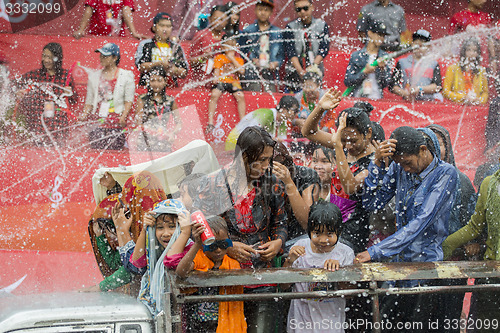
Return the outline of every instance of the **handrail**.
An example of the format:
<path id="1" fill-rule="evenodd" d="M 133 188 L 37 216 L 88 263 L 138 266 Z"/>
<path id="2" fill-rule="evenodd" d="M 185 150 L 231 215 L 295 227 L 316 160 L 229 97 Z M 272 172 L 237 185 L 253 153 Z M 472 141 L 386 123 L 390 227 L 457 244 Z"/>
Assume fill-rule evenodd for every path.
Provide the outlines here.
<path id="1" fill-rule="evenodd" d="M 358 282 L 381 281 L 422 280 L 475 278 L 493 278 L 500 277 L 500 261 L 451 261 L 407 263 L 367 263 L 350 265 L 333 272 L 322 269 L 311 269 L 277 268 L 252 270 L 246 269 L 228 271 L 224 270 L 207 272 L 192 272 L 187 279 L 174 278 L 176 286 L 178 289 L 199 287 L 229 286 L 286 283 L 315 282 L 349 282 L 354 281 Z"/>
<path id="2" fill-rule="evenodd" d="M 328 298 L 361 295 L 369 295 L 372 299 L 373 323 L 381 323 L 379 300 L 379 295 L 400 294 L 445 293 L 453 293 L 473 291 L 500 290 L 500 283 L 465 285 L 440 285 L 409 287 L 398 287 L 394 288 L 380 287 L 378 282 L 391 281 L 418 280 L 430 280 L 480 278 L 500 278 L 500 261 L 445 261 L 441 262 L 395 263 L 369 263 L 350 265 L 333 272 L 322 269 L 298 269 L 288 268 L 225 270 L 205 272 L 193 272 L 185 280 L 175 276 L 170 279 L 171 283 L 172 319 L 173 327 L 180 328 L 180 308 L 183 303 L 214 301 L 260 301 L 268 299 Z M 281 291 L 273 293 L 210 295 L 189 295 L 182 291 L 186 289 L 223 286 L 302 283 L 300 282 L 326 282 L 330 283 L 349 282 L 353 285 L 352 289 L 299 292 L 287 292 Z M 373 332 L 381 332 L 380 325 L 373 325 Z M 361 286 L 356 282 L 365 282 Z"/>

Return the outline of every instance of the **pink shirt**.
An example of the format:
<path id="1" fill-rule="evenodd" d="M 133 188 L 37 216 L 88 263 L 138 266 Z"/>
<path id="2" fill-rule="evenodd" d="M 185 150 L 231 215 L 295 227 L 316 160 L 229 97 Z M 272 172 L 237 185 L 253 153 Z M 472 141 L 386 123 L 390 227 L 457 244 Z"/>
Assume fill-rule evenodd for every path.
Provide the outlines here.
<path id="1" fill-rule="evenodd" d="M 192 246 L 195 243 L 189 240 L 182 253 L 177 254 L 170 256 L 166 256 L 163 261 L 165 267 L 171 269 L 175 269 L 178 265 L 181 260 L 187 253 Z M 141 257 L 134 261 L 131 257 L 130 259 L 130 263 L 136 267 L 138 268 L 142 268 L 147 266 L 147 258 L 145 253 Z"/>

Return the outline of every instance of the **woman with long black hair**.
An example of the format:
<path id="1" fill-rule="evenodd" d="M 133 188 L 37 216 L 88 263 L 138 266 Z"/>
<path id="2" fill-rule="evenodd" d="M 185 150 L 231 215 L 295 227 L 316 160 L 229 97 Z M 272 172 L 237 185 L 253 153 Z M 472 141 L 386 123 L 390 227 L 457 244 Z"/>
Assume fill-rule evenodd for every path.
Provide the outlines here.
<path id="1" fill-rule="evenodd" d="M 42 49 L 41 68 L 26 73 L 22 76 L 17 94 L 19 101 L 17 106 L 19 114 L 25 118 L 27 130 L 36 136 L 34 140 L 35 144 L 40 145 L 52 145 L 54 140 L 60 144 L 64 143 L 67 135 L 68 115 L 71 115 L 68 104 L 76 104 L 78 99 L 73 80 L 68 70 L 62 68 L 63 60 L 63 53 L 62 46 L 58 43 L 49 43 Z M 46 134 L 41 136 L 36 134 Z"/>
<path id="2" fill-rule="evenodd" d="M 227 254 L 241 263 L 242 268 L 257 268 L 270 267 L 272 261 L 281 250 L 287 238 L 287 215 L 285 209 L 285 194 L 279 180 L 272 174 L 273 156 L 275 142 L 267 131 L 259 127 L 253 126 L 245 129 L 238 138 L 233 162 L 216 173 L 208 176 L 200 181 L 199 194 L 194 200 L 193 209 L 199 209 L 207 215 L 220 215 L 226 220 L 230 237 L 233 242 L 233 246 Z M 276 324 L 277 303 L 273 301 L 257 302 L 245 303 L 245 314 L 248 325 L 248 332 L 273 332 Z M 271 291 L 275 289 L 276 285 L 262 285 L 255 288 L 245 288 L 245 293 L 258 293 Z"/>

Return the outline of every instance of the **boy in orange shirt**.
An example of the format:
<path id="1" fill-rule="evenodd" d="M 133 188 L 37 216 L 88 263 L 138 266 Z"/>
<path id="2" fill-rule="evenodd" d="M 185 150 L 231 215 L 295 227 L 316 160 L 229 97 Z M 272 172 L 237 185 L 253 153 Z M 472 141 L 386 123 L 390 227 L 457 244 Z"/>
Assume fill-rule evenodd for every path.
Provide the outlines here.
<path id="1" fill-rule="evenodd" d="M 238 261 L 229 257 L 227 253 L 228 248 L 233 246 L 232 242 L 229 238 L 227 225 L 224 219 L 219 216 L 207 217 L 207 223 L 215 237 L 215 241 L 210 245 L 202 245 L 201 235 L 206 228 L 199 223 L 192 225 L 192 237 L 194 240 L 194 244 L 179 263 L 176 269 L 176 274 L 182 278 L 186 277 L 191 271 L 195 270 L 205 272 L 212 270 L 240 269 L 240 265 Z M 243 302 L 205 302 L 195 304 L 192 308 L 187 311 L 187 316 L 186 320 L 189 324 L 188 331 L 195 333 L 201 332 L 206 333 L 247 333 L 247 326 L 243 309 Z M 199 293 L 205 295 L 228 294 L 243 294 L 243 286 L 224 286 L 219 288 L 200 288 Z"/>
<path id="2" fill-rule="evenodd" d="M 207 133 L 211 133 L 214 129 L 214 117 L 217 104 L 220 97 L 225 90 L 234 95 L 237 102 L 237 107 L 240 120 L 244 117 L 246 110 L 245 100 L 241 84 L 239 80 L 239 75 L 245 74 L 244 61 L 237 53 L 237 47 L 236 36 L 225 34 L 222 39 L 222 43 L 223 53 L 217 55 L 214 59 L 214 72 L 215 76 L 213 81 L 213 85 L 211 91 L 211 95 L 208 107 L 208 120 Z"/>

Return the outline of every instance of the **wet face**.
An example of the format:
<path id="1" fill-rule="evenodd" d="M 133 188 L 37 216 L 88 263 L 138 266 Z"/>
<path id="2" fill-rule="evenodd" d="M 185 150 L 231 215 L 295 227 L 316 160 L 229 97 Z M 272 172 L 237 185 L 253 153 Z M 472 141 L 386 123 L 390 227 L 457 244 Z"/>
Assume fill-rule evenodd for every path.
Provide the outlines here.
<path id="1" fill-rule="evenodd" d="M 370 143 L 371 138 L 371 134 L 364 135 L 357 130 L 356 128 L 352 127 L 347 127 L 342 131 L 341 140 L 343 146 L 347 151 L 350 156 L 356 157 L 361 154 L 364 153 Z"/>
<path id="2" fill-rule="evenodd" d="M 264 23 L 268 22 L 272 14 L 273 10 L 270 6 L 259 4 L 257 4 L 255 8 L 255 13 L 256 17 L 259 22 Z"/>
<path id="3" fill-rule="evenodd" d="M 117 57 L 112 55 L 106 56 L 101 53 L 100 54 L 100 60 L 101 66 L 106 67 L 110 67 L 115 65 L 116 63 Z"/>
<path id="4" fill-rule="evenodd" d="M 312 231 L 310 235 L 311 243 L 311 248 L 314 253 L 327 253 L 332 251 L 335 246 L 337 242 L 338 238 L 335 232 L 329 231 L 323 226 Z"/>
<path id="5" fill-rule="evenodd" d="M 314 150 L 310 167 L 317 172 L 321 182 L 321 184 L 330 184 L 333 170 L 333 166 L 326 156 L 321 148 Z"/>
<path id="6" fill-rule="evenodd" d="M 221 32 L 227 24 L 228 19 L 224 12 L 216 10 L 210 17 L 209 22 L 210 22 L 211 30 L 218 32 Z"/>
<path id="7" fill-rule="evenodd" d="M 167 19 L 162 19 L 158 21 L 158 22 L 153 28 L 157 40 L 164 41 L 168 40 L 171 36 L 173 30 L 173 26 L 171 21 Z"/>
<path id="8" fill-rule="evenodd" d="M 467 60 L 472 61 L 476 60 L 476 59 L 479 55 L 479 51 L 475 45 L 471 43 L 472 44 L 467 45 L 467 46 L 465 50 L 465 56 Z"/>
<path id="9" fill-rule="evenodd" d="M 53 53 L 49 50 L 48 49 L 44 49 L 42 52 L 42 63 L 45 69 L 49 71 L 54 69 L 55 64 L 54 57 Z"/>
<path id="10" fill-rule="evenodd" d="M 311 23 L 312 21 L 313 6 L 309 1 L 305 0 L 299 0 L 294 3 L 296 14 L 299 19 L 302 23 L 307 25 Z"/>
<path id="11" fill-rule="evenodd" d="M 418 59 L 422 58 L 426 53 L 428 49 L 428 47 L 427 46 L 423 46 L 425 42 L 423 40 L 419 39 L 416 39 L 413 41 L 413 45 L 418 47 L 414 52 L 415 57 Z"/>
<path id="12" fill-rule="evenodd" d="M 104 175 L 99 181 L 100 185 L 104 187 L 109 190 L 113 188 L 116 184 L 116 182 L 112 175 L 107 172 L 106 171 Z"/>
<path id="13" fill-rule="evenodd" d="M 248 165 L 245 160 L 245 164 L 247 169 L 247 174 L 250 179 L 257 179 L 261 177 L 269 167 L 271 159 L 273 155 L 273 147 L 269 146 L 266 146 L 263 151 L 259 156 L 256 161 Z"/>
<path id="14" fill-rule="evenodd" d="M 192 208 L 193 201 L 189 194 L 187 185 L 182 185 L 179 189 L 180 195 L 180 199 L 188 211 L 190 211 Z"/>
<path id="15" fill-rule="evenodd" d="M 222 262 L 223 258 L 227 253 L 227 249 L 224 249 L 218 248 L 214 251 L 207 251 L 203 253 L 210 259 L 210 260 L 216 264 L 220 264 Z M 215 238 L 215 241 L 220 241 L 228 239 L 228 235 L 227 231 L 223 230 L 220 231 L 214 234 Z"/>
<path id="16" fill-rule="evenodd" d="M 307 80 L 305 81 L 304 82 L 303 91 L 307 101 L 310 102 L 315 102 L 319 97 L 319 85 L 313 80 Z"/>
<path id="17" fill-rule="evenodd" d="M 294 119 L 295 115 L 298 111 L 298 107 L 293 107 L 288 109 L 286 108 L 282 108 L 278 111 L 277 116 L 277 122 L 279 122 L 290 121 Z"/>
<path id="18" fill-rule="evenodd" d="M 405 172 L 414 174 L 418 174 L 422 172 L 427 166 L 424 160 L 424 150 L 425 146 L 421 146 L 421 148 L 418 154 L 414 155 L 409 154 L 395 155 L 391 158 L 403 168 Z"/>
<path id="19" fill-rule="evenodd" d="M 368 31 L 367 34 L 368 37 L 370 41 L 376 45 L 378 47 L 379 47 L 383 44 L 385 36 L 382 34 L 377 33 L 372 31 Z"/>
<path id="20" fill-rule="evenodd" d="M 168 244 L 176 228 L 176 219 L 169 215 L 162 214 L 158 217 L 156 221 L 156 237 L 159 243 L 165 248 Z"/>
<path id="21" fill-rule="evenodd" d="M 158 94 L 162 93 L 165 89 L 166 85 L 166 80 L 163 76 L 159 75 L 151 75 L 150 77 L 149 84 L 151 88 L 154 93 Z"/>

